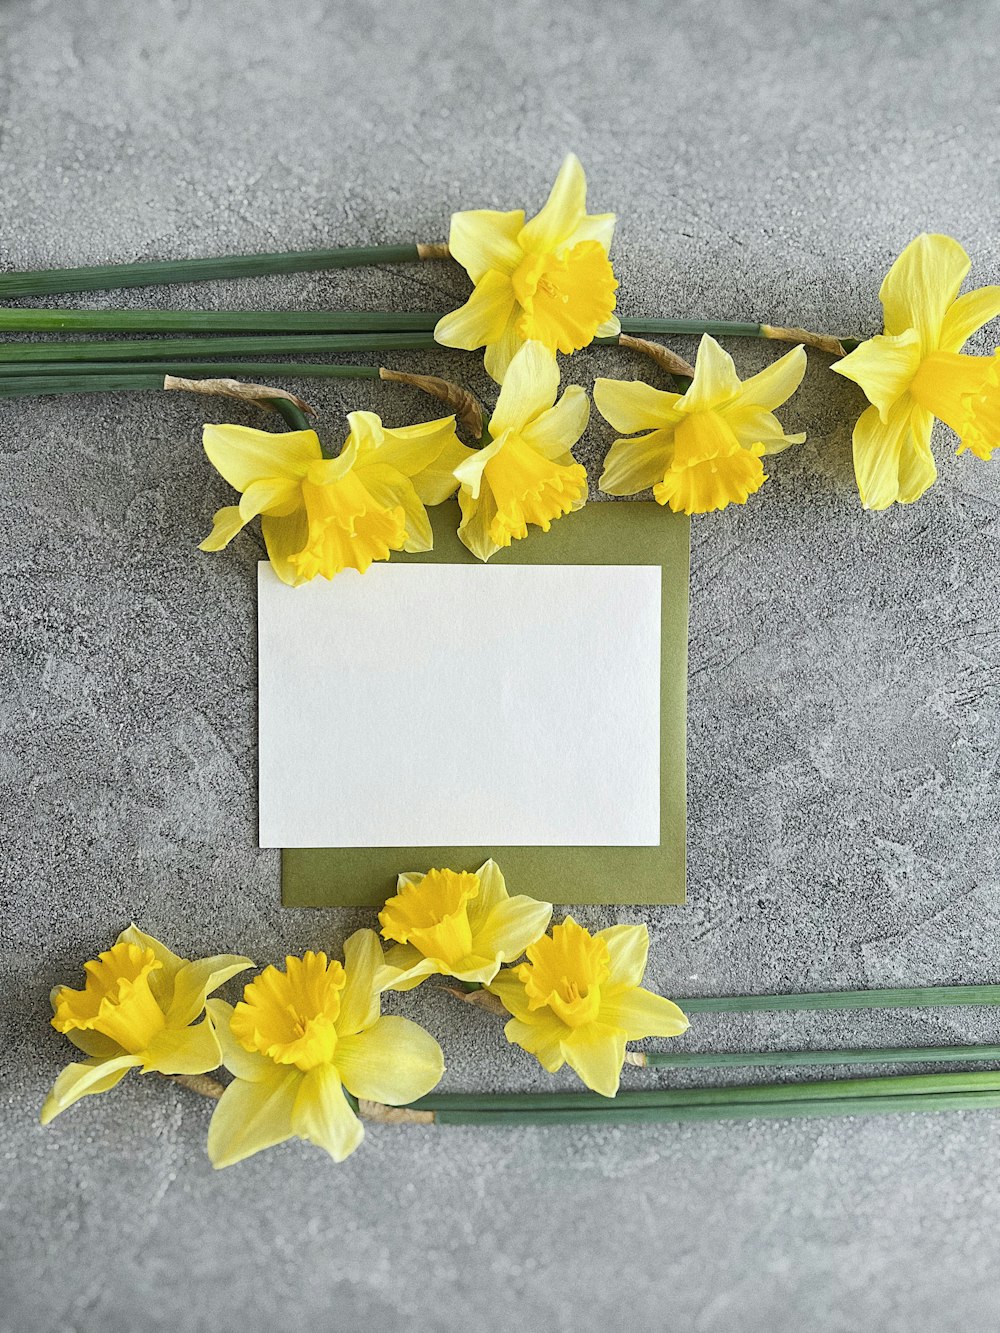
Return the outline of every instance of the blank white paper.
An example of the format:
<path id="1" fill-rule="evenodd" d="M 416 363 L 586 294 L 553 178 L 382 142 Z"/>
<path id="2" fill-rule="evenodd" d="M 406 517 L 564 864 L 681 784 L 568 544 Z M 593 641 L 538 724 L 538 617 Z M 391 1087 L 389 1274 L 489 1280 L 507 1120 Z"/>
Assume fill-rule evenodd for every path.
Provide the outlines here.
<path id="1" fill-rule="evenodd" d="M 648 846 L 660 843 L 660 567 L 654 566 L 375 564 L 363 577 L 352 571 L 290 589 L 262 562 L 259 567 L 259 822 L 261 847 L 582 846 Z"/>

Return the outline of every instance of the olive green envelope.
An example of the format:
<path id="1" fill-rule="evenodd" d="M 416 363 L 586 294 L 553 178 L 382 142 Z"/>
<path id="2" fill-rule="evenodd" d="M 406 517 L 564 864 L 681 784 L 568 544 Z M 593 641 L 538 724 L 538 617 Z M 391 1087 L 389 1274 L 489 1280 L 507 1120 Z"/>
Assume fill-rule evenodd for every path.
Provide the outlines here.
<path id="1" fill-rule="evenodd" d="M 555 846 L 469 847 L 286 848 L 282 852 L 282 901 L 286 907 L 380 906 L 395 890 L 397 873 L 440 867 L 472 871 L 492 855 L 504 873 L 509 891 L 561 904 L 682 904 L 685 900 L 686 777 L 685 754 L 689 564 L 689 520 L 650 502 L 597 502 L 554 523 L 547 535 L 536 529 L 492 558 L 499 563 L 595 565 L 661 565 L 661 742 L 660 765 L 661 835 L 660 846 L 561 847 Z M 453 502 L 433 509 L 434 551 L 392 559 L 445 563 L 467 563 L 475 560 L 457 538 L 458 510 Z M 601 726 L 601 718 L 591 718 L 588 725 Z"/>

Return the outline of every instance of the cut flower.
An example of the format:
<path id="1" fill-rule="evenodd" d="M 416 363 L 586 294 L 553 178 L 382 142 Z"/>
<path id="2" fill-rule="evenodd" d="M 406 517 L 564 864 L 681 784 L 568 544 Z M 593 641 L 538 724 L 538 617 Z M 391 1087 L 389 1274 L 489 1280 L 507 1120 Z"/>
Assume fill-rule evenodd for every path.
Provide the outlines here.
<path id="1" fill-rule="evenodd" d="M 184 960 L 133 925 L 122 933 L 113 947 L 85 965 L 86 982 L 82 991 L 60 986 L 52 990 L 53 1026 L 89 1057 L 86 1061 L 69 1064 L 59 1075 L 42 1108 L 41 1121 L 44 1125 L 83 1096 L 111 1090 L 131 1068 L 164 1074 L 201 1074 L 219 1067 L 222 1054 L 210 1014 L 197 1022 L 205 1011 L 207 996 L 231 977 L 253 966 L 252 959 L 233 955 L 221 955 L 194 961 Z"/>
<path id="2" fill-rule="evenodd" d="M 471 452 L 457 440 L 454 416 L 397 430 L 386 429 L 376 414 L 356 411 L 348 415 L 350 433 L 341 453 L 334 459 L 324 458 L 318 436 L 311 430 L 273 433 L 232 425 L 208 425 L 204 431 L 204 450 L 217 470 L 242 496 L 239 506 L 224 507 L 215 514 L 213 530 L 199 548 L 209 552 L 223 549 L 253 517 L 260 515 L 265 543 L 274 571 L 283 582 L 297 586 L 320 574 L 329 579 L 348 567 L 364 573 L 375 560 L 387 560 L 393 550 L 422 551 L 432 549 L 433 537 L 425 506 L 444 502 L 458 487 L 452 469 Z"/>
<path id="3" fill-rule="evenodd" d="M 485 346 L 485 369 L 498 382 L 502 382 L 517 348 L 529 339 L 540 342 L 553 352 L 571 353 L 588 345 L 595 336 L 616 336 L 621 326 L 614 314 L 617 283 L 608 256 L 616 220 L 614 214 L 586 214 L 586 180 L 582 166 L 574 154 L 566 156 L 544 208 L 526 224 L 524 210 L 505 212 L 482 210 L 455 213 L 451 221 L 449 252 L 467 271 L 476 287 L 465 305 L 438 321 L 434 337 L 443 345 L 470 350 Z"/>
<path id="4" fill-rule="evenodd" d="M 986 460 L 1000 443 L 1000 361 L 994 356 L 965 356 L 959 351 L 972 334 L 1000 313 L 1000 285 L 958 294 L 972 264 L 961 244 L 946 235 L 920 234 L 903 251 L 887 273 L 879 293 L 884 312 L 884 332 L 869 339 L 831 367 L 835 372 L 858 383 L 872 405 L 860 417 L 853 432 L 854 466 L 859 491 L 864 508 L 877 509 L 917 500 L 937 478 L 931 447 L 932 420 L 937 416 L 960 437 L 959 454 L 967 450 Z"/>
<path id="5" fill-rule="evenodd" d="M 790 398 L 800 384 L 806 368 L 805 348 L 798 346 L 758 374 L 741 383 L 730 355 L 708 334 L 700 342 L 693 381 L 684 395 L 659 390 L 641 381 L 596 380 L 593 395 L 599 411 L 617 431 L 646 433 L 615 441 L 606 457 L 599 486 L 610 495 L 631 495 L 651 487 L 656 502 L 688 515 L 724 509 L 729 503 L 743 503 L 768 480 L 761 459 L 805 440 L 804 434 L 787 436 L 772 411 Z"/>
<path id="6" fill-rule="evenodd" d="M 688 1020 L 676 1004 L 642 988 L 650 940 L 646 926 L 620 925 L 592 934 L 570 917 L 526 950 L 527 962 L 500 972 L 488 987 L 512 1016 L 504 1028 L 508 1040 L 535 1056 L 547 1071 L 554 1073 L 566 1062 L 589 1088 L 609 1098 L 616 1095 L 627 1042 L 651 1036 L 678 1036 L 688 1028 Z"/>
<path id="7" fill-rule="evenodd" d="M 315 951 L 286 959 L 285 970 L 270 965 L 245 989 L 243 1001 L 234 1008 L 216 999 L 210 1007 L 218 1029 L 224 1064 L 235 1077 L 218 1102 L 209 1127 L 208 1152 L 214 1167 L 225 1167 L 296 1136 L 324 1148 L 335 1161 L 342 1161 L 358 1147 L 365 1131 L 346 1095 L 393 1105 L 410 1102 L 432 1090 L 443 1074 L 443 1057 L 437 1042 L 417 1024 L 401 1017 L 381 1016 L 377 979 L 383 955 L 376 933 L 360 929 L 345 942 L 343 964 Z"/>
<path id="8" fill-rule="evenodd" d="M 436 868 L 425 873 L 405 873 L 398 876 L 398 893 L 387 901 L 379 916 L 382 936 L 395 944 L 386 954 L 380 984 L 384 990 L 410 990 L 432 974 L 451 976 L 468 983 L 488 983 L 496 976 L 502 963 L 514 961 L 547 930 L 553 905 L 522 895 L 510 897 L 498 865 L 490 858 L 474 874 Z"/>
<path id="9" fill-rule="evenodd" d="M 556 405 L 560 374 L 554 357 L 539 342 L 528 342 L 514 355 L 488 427 L 490 443 L 472 452 L 455 468 L 462 518 L 458 535 L 469 550 L 484 562 L 515 539 L 526 537 L 529 523 L 548 531 L 552 521 L 584 506 L 587 496 L 587 470 L 574 460 L 571 451 L 585 430 L 589 419 L 589 401 L 582 387 L 569 386 Z"/>

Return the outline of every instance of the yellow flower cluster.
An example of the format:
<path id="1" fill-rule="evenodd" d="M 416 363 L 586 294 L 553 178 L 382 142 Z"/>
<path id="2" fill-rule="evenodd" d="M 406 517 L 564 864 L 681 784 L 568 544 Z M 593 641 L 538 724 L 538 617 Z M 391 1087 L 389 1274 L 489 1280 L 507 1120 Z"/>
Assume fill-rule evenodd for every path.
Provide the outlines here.
<path id="1" fill-rule="evenodd" d="M 367 567 L 397 551 L 427 551 L 434 541 L 426 508 L 458 495 L 462 543 L 481 560 L 586 504 L 587 472 L 571 453 L 589 423 L 589 401 L 582 387 L 570 386 L 559 399 L 558 353 L 571 354 L 600 337 L 617 337 L 616 281 L 609 255 L 616 219 L 613 213 L 588 214 L 586 178 L 578 158 L 568 155 L 543 208 L 527 222 L 524 211 L 473 210 L 453 214 L 447 249 L 469 274 L 474 289 L 466 303 L 437 322 L 435 337 L 443 346 L 485 350 L 485 369 L 501 385 L 495 408 L 475 449 L 459 442 L 454 417 L 390 430 L 372 412 L 351 413 L 349 438 L 336 458 L 327 458 L 313 430 L 275 435 L 234 426 L 206 426 L 204 448 L 218 470 L 241 494 L 240 505 L 221 508 L 202 550 L 218 551 L 258 515 L 273 569 L 289 585 Z M 881 286 L 886 328 L 837 362 L 832 369 L 861 385 L 872 404 L 854 428 L 855 469 L 863 505 L 877 509 L 918 498 L 937 476 L 929 441 L 935 416 L 960 437 L 960 449 L 987 460 L 1000 442 L 1000 354 L 967 357 L 959 350 L 972 333 L 1000 312 L 1000 286 L 958 295 L 971 262 L 959 243 L 946 236 L 921 235 L 904 250 Z M 730 356 L 708 334 L 702 338 L 690 387 L 683 394 L 659 390 L 642 381 L 596 380 L 593 397 L 601 414 L 617 432 L 598 484 L 608 495 L 623 496 L 650 490 L 658 504 L 691 516 L 745 503 L 768 480 L 762 460 L 806 439 L 786 431 L 773 413 L 796 392 L 806 369 L 802 345 L 743 382 Z"/>
<path id="2" fill-rule="evenodd" d="M 688 1022 L 677 1005 L 642 988 L 649 942 L 646 926 L 620 925 L 592 934 L 570 917 L 547 933 L 553 905 L 525 895 L 509 895 L 500 868 L 490 859 L 473 873 L 441 869 L 399 875 L 397 890 L 378 915 L 383 944 L 374 930 L 359 929 L 344 944 L 343 962 L 313 950 L 266 968 L 248 984 L 236 1006 L 212 995 L 224 982 L 255 965 L 248 957 L 224 955 L 188 962 L 131 925 L 112 948 L 84 966 L 86 983 L 82 991 L 60 986 L 52 992 L 53 1025 L 89 1057 L 62 1070 L 41 1110 L 43 1125 L 85 1096 L 112 1090 L 130 1069 L 190 1079 L 223 1066 L 233 1077 L 220 1095 L 208 1132 L 208 1154 L 215 1167 L 225 1167 L 293 1137 L 311 1142 L 342 1162 L 364 1139 L 358 1101 L 401 1107 L 430 1093 L 445 1071 L 441 1047 L 426 1031 L 408 1019 L 380 1013 L 385 991 L 410 991 L 433 975 L 455 978 L 469 989 L 485 988 L 511 1016 L 505 1035 L 553 1073 L 567 1063 L 588 1087 L 607 1097 L 616 1096 L 627 1041 L 683 1034 Z"/>

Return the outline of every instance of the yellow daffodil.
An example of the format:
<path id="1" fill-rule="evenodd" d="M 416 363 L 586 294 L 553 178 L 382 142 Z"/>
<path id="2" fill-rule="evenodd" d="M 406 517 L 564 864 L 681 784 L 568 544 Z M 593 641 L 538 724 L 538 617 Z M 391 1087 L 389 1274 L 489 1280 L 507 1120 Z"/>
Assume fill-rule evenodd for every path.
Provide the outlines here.
<path id="1" fill-rule="evenodd" d="M 206 1009 L 206 997 L 231 977 L 254 965 L 249 958 L 225 954 L 190 962 L 180 958 L 158 941 L 132 925 L 120 935 L 114 946 L 83 966 L 87 981 L 82 991 L 60 986 L 52 991 L 53 1026 L 90 1058 L 68 1066 L 60 1073 L 43 1107 L 40 1120 L 44 1125 L 83 1096 L 109 1091 L 133 1068 L 164 1074 L 200 1074 L 216 1068 L 221 1062 L 220 1046 L 210 1015 L 197 1022 Z"/>
<path id="2" fill-rule="evenodd" d="M 516 353 L 502 387 L 488 428 L 491 443 L 471 453 L 455 468 L 462 518 L 458 533 L 465 546 L 484 562 L 514 539 L 526 537 L 528 523 L 548 531 L 553 520 L 585 505 L 587 494 L 587 471 L 573 459 L 571 451 L 587 427 L 590 405 L 585 391 L 577 386 L 568 387 L 556 405 L 560 374 L 554 358 L 539 342 L 528 342 Z"/>
<path id="3" fill-rule="evenodd" d="M 275 574 L 287 584 L 300 584 L 320 574 L 329 579 L 348 567 L 364 573 L 374 560 L 387 560 L 392 550 L 423 551 L 432 549 L 433 537 L 425 505 L 439 504 L 457 489 L 453 467 L 471 452 L 457 440 L 454 417 L 390 431 L 372 412 L 349 413 L 350 433 L 341 453 L 335 459 L 324 459 L 318 436 L 312 430 L 272 433 L 231 425 L 208 425 L 204 431 L 204 450 L 220 474 L 243 495 L 240 504 L 217 511 L 212 532 L 199 549 L 220 551 L 259 513 L 265 542 Z"/>
<path id="4" fill-rule="evenodd" d="M 470 350 L 485 346 L 485 369 L 498 382 L 502 382 L 515 352 L 524 341 L 537 340 L 553 352 L 571 353 L 588 345 L 595 336 L 615 336 L 621 331 L 614 313 L 617 284 L 608 256 L 616 220 L 614 214 L 586 214 L 586 180 L 580 161 L 571 153 L 564 162 L 543 210 L 526 224 L 524 210 L 506 212 L 481 210 L 453 214 L 449 239 L 450 253 L 467 271 L 476 288 L 465 305 L 438 321 L 434 338 L 443 345 Z"/>
<path id="5" fill-rule="evenodd" d="M 428 1093 L 439 1082 L 444 1066 L 439 1044 L 419 1026 L 403 1017 L 380 1016 L 380 992 L 375 980 L 384 956 L 376 932 L 362 929 L 351 936 L 344 945 L 344 965 L 317 952 L 287 958 L 284 971 L 271 965 L 245 989 L 243 1001 L 234 1008 L 220 1001 L 211 1002 L 227 1068 L 235 1076 L 218 1103 L 209 1128 L 208 1149 L 213 1166 L 225 1167 L 295 1136 L 324 1148 L 337 1162 L 346 1158 L 361 1143 L 365 1132 L 345 1094 L 398 1106 Z"/>
<path id="6" fill-rule="evenodd" d="M 547 1071 L 555 1072 L 567 1062 L 588 1087 L 609 1098 L 616 1095 L 627 1042 L 650 1036 L 674 1037 L 686 1031 L 689 1021 L 674 1003 L 641 988 L 650 943 L 646 926 L 620 925 L 591 934 L 570 917 L 527 949 L 527 963 L 501 971 L 488 987 L 512 1016 L 504 1029 L 508 1040 L 535 1056 Z"/>
<path id="7" fill-rule="evenodd" d="M 959 351 L 972 334 L 1000 313 L 1000 285 L 958 294 L 972 264 L 960 243 L 945 235 L 921 234 L 905 248 L 889 270 L 879 293 L 884 312 L 884 333 L 872 337 L 832 366 L 833 370 L 859 384 L 872 405 L 858 418 L 853 435 L 855 473 L 862 502 L 867 509 L 883 509 L 895 502 L 912 503 L 934 482 L 937 474 L 930 446 L 933 418 L 938 417 L 960 437 L 959 453 L 967 450 L 986 460 L 1000 444 L 1000 350 L 989 356 L 963 356 Z"/>
<path id="8" fill-rule="evenodd" d="M 495 977 L 502 963 L 514 960 L 547 930 L 553 905 L 522 895 L 509 897 L 500 867 L 490 858 L 474 874 L 444 869 L 398 875 L 398 894 L 388 900 L 379 915 L 382 937 L 395 943 L 386 955 L 380 983 L 384 989 L 410 990 L 431 974 L 450 976 L 466 982 L 488 983 Z"/>
<path id="9" fill-rule="evenodd" d="M 630 495 L 651 487 L 656 501 L 686 515 L 724 509 L 730 503 L 743 503 L 768 480 L 760 457 L 779 452 L 805 439 L 804 435 L 787 436 L 772 411 L 794 394 L 806 370 L 805 348 L 797 347 L 758 374 L 741 383 L 731 357 L 707 334 L 701 340 L 692 384 L 683 395 L 658 390 L 645 383 L 597 379 L 593 395 L 599 411 L 617 431 L 646 433 L 614 442 L 606 457 L 600 487 L 611 495 Z"/>

